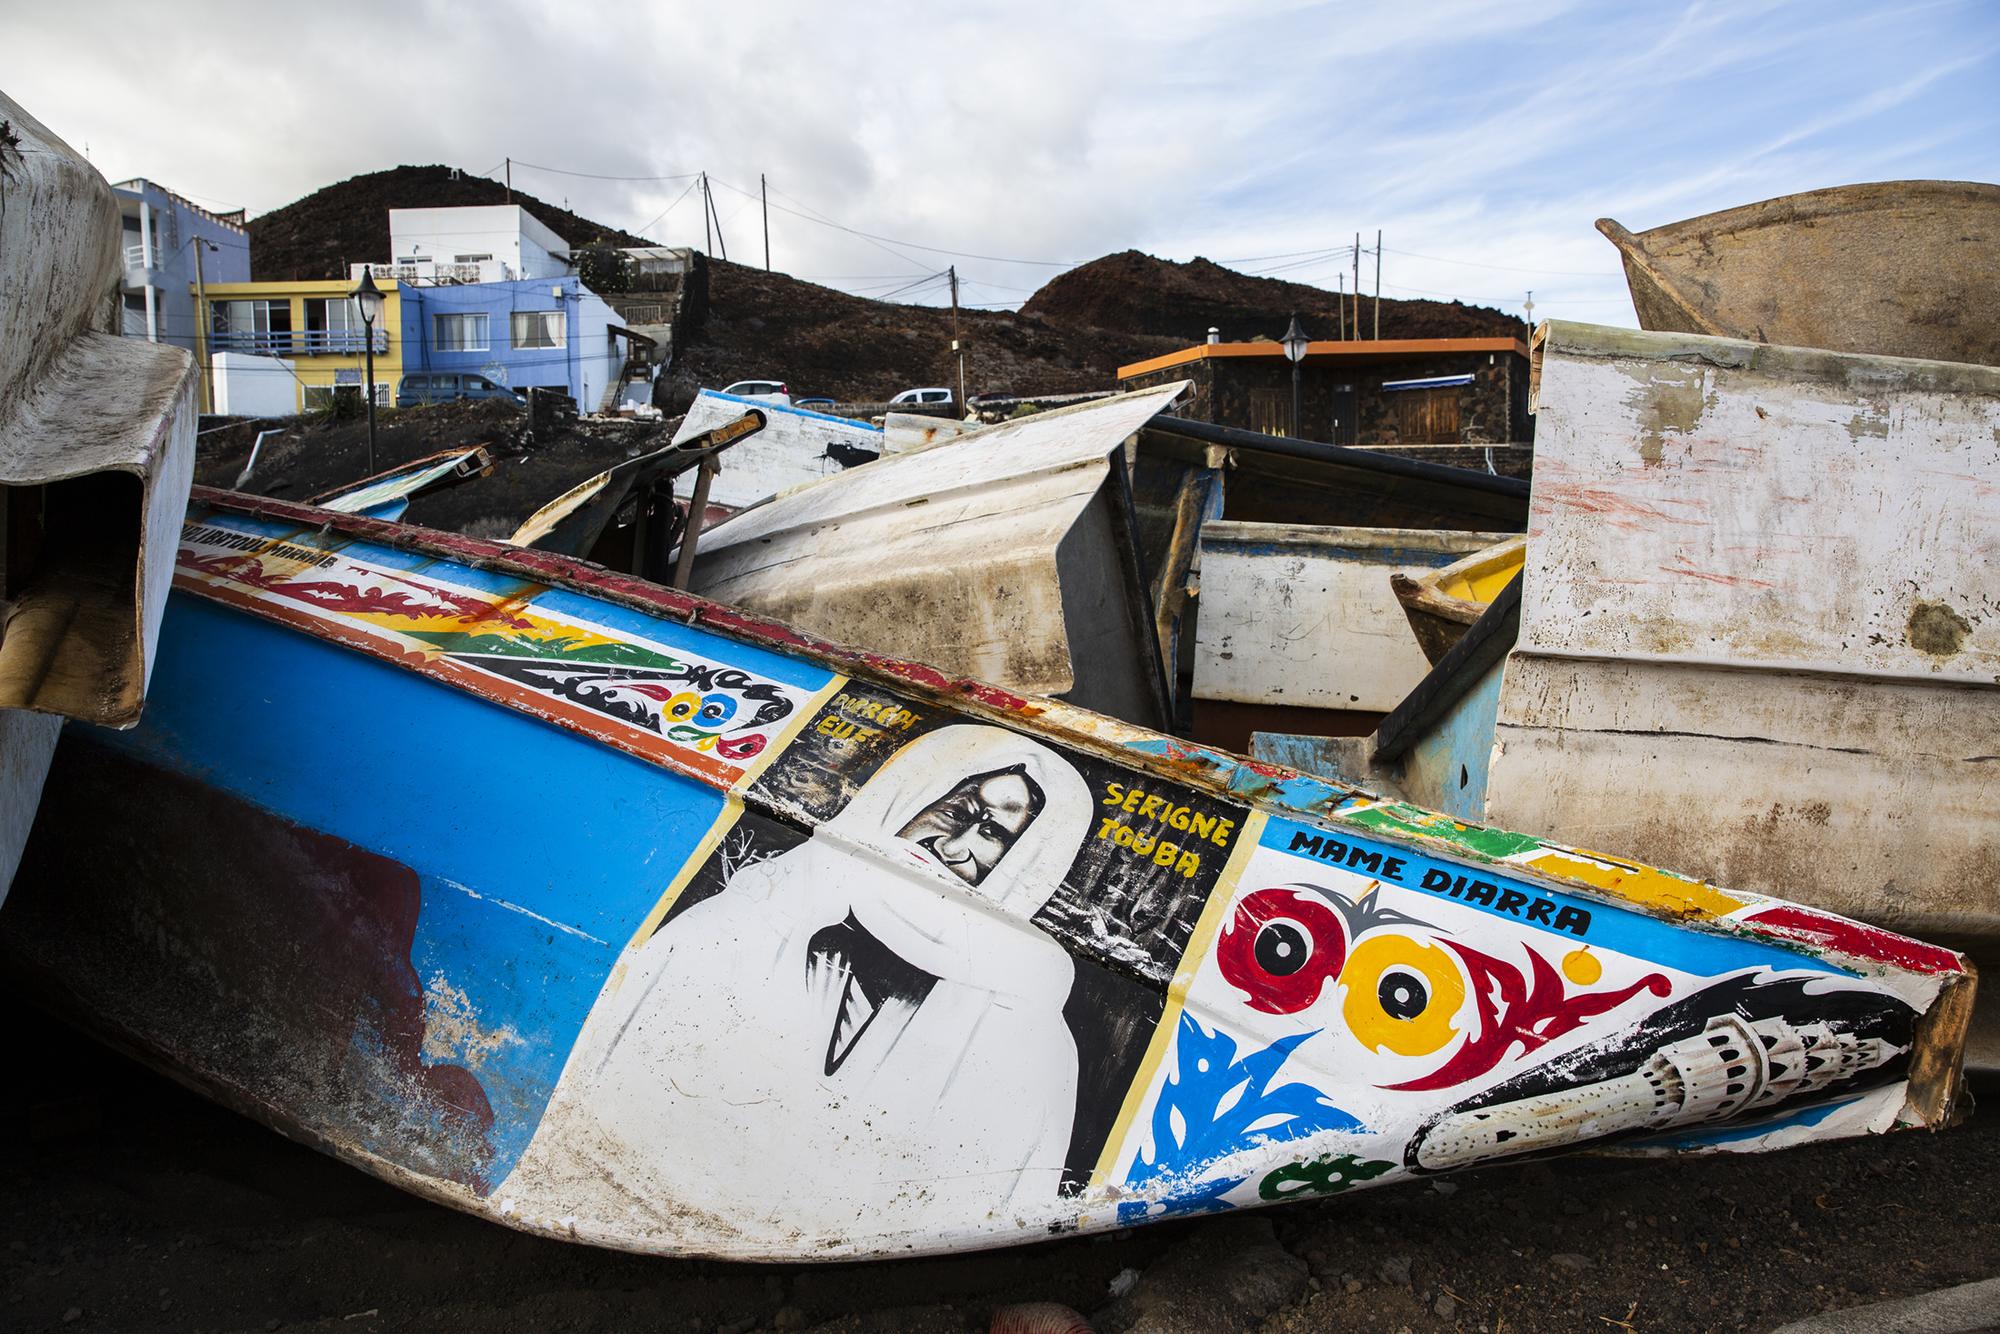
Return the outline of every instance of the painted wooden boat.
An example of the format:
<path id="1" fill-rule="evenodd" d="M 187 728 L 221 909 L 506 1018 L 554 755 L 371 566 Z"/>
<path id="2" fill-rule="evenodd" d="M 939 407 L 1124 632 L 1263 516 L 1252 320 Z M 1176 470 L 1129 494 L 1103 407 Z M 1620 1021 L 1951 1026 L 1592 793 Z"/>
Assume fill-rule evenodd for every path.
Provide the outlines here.
<path id="1" fill-rule="evenodd" d="M 1372 527 L 1342 527 L 1215 520 L 1203 525 L 1199 538 L 1201 592 L 1193 673 L 1194 717 L 1201 736 L 1246 750 L 1249 731 L 1279 726 L 1335 734 L 1365 734 L 1421 680 L 1430 666 L 1409 631 L 1391 582 L 1451 567 L 1505 539 L 1502 533 Z"/>
<path id="2" fill-rule="evenodd" d="M 169 583 L 173 546 L 193 470 L 196 410 L 194 361 L 183 349 L 119 337 L 115 304 L 123 245 L 119 205 L 107 182 L 81 157 L 15 103 L 0 99 L 0 361 L 0 901 L 4 901 L 64 719 L 129 727 L 142 706 Z"/>
<path id="3" fill-rule="evenodd" d="M 194 1086 L 404 1187 L 509 1226 L 638 1251 L 802 1260 L 951 1250 L 1303 1198 L 1600 1141 L 1732 1151 L 1952 1121 L 1971 975 L 1954 954 L 1823 913 L 1428 813 L 936 670 L 815 640 L 776 623 L 566 558 L 281 502 L 201 491 L 187 519 L 151 705 L 136 732 L 74 729 L 61 748 L 16 894 L 0 914 L 0 950 L 16 973 Z"/>
<path id="4" fill-rule="evenodd" d="M 1171 717 L 1167 676 L 1161 662 L 1125 443 L 1183 390 L 1179 383 L 1004 422 L 799 487 L 727 519 L 702 534 L 688 587 L 704 596 L 782 620 L 798 629 L 919 661 L 1025 693 L 1052 695 L 1133 722 L 1162 727 Z M 1177 560 L 1155 559 L 1167 580 L 1184 577 L 1191 552 L 1183 545 Z"/>
<path id="5" fill-rule="evenodd" d="M 1538 334 L 1538 471 L 1522 582 L 1510 604 L 1504 596 L 1383 725 L 1361 756 L 1326 753 L 1334 771 L 1443 812 L 1629 854 L 1939 940 L 1983 960 L 2000 959 L 2000 847 L 1992 805 L 1993 757 L 2000 752 L 2000 369 L 1555 323 Z M 1981 1009 L 1973 1060 L 2000 1069 L 2000 1010 Z"/>
<path id="6" fill-rule="evenodd" d="M 455 448 L 429 455 L 326 491 L 310 498 L 307 503 L 333 510 L 389 520 L 402 519 L 413 499 L 493 473 L 495 464 L 489 448 L 481 445 L 468 448 Z"/>
<path id="7" fill-rule="evenodd" d="M 1792 195 L 1698 217 L 1635 234 L 1609 218 L 1596 225 L 1619 248 L 1641 327 L 1650 330 L 1704 334 L 1777 344 L 1958 362 L 2000 363 L 2000 185 L 1920 180 L 1852 185 Z"/>
<path id="8" fill-rule="evenodd" d="M 732 452 L 727 465 L 717 477 L 709 498 L 710 524 L 788 490 L 878 458 L 883 450 L 883 429 L 867 423 L 772 402 L 704 390 L 698 394 L 671 441 L 678 446 L 757 411 L 766 425 Z"/>
<path id="9" fill-rule="evenodd" d="M 1516 536 L 1482 549 L 1449 564 L 1414 577 L 1399 571 L 1389 574 L 1390 587 L 1426 660 L 1434 666 L 1484 613 L 1499 593 L 1520 574 L 1525 557 L 1525 537 Z"/>

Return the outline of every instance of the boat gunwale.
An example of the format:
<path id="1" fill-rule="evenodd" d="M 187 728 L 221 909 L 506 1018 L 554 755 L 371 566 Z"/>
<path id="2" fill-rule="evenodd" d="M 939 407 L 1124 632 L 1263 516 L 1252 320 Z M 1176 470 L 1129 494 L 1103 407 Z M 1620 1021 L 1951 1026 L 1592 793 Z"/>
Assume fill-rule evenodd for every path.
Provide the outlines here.
<path id="1" fill-rule="evenodd" d="M 1605 866 L 1653 873 L 1688 886 L 1679 906 L 1662 894 L 1627 891 L 1621 879 L 1603 883 L 1492 853 L 1400 817 L 1392 829 L 1354 818 L 1362 809 L 1407 808 L 1463 832 L 1492 829 L 1439 815 L 1355 786 L 1138 727 L 1058 700 L 1029 698 L 982 681 L 808 635 L 775 620 L 612 570 L 579 558 L 278 499 L 196 485 L 189 504 L 336 532 L 367 542 L 533 580 L 743 640 L 766 650 L 806 653 L 850 676 L 904 690 L 1018 726 L 1027 723 L 1078 749 L 1280 817 L 1332 823 L 1372 838 L 1400 841 L 1459 861 L 1503 868 L 1506 874 L 1571 896 L 1665 920 L 1705 934 L 1761 940 L 1864 973 L 1887 969 L 1936 978 L 1945 990 L 1973 982 L 1977 975 L 1964 955 L 1952 950 L 1958 971 L 1926 970 L 1873 955 L 1859 955 L 1742 918 L 1722 916 L 1700 906 L 1695 897 L 1723 896 L 1746 908 L 1792 900 L 1732 889 L 1633 860 L 1579 849 L 1536 835 L 1522 835 L 1542 850 Z M 1285 790 L 1301 783 L 1320 794 L 1304 802 Z M 1948 1107 L 1950 1092 L 1933 1091 Z"/>

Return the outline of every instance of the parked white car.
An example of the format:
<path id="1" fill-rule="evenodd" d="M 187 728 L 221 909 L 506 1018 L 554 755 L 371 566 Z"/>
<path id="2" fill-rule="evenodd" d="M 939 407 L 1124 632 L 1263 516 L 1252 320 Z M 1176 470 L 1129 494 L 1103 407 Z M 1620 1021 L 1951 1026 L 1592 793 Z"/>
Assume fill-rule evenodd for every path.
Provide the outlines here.
<path id="1" fill-rule="evenodd" d="M 792 401 L 787 383 L 761 380 L 745 380 L 733 383 L 719 392 L 732 396 L 789 405 Z"/>
<path id="2" fill-rule="evenodd" d="M 934 405 L 950 405 L 954 400 L 953 391 L 940 386 L 908 389 L 897 394 L 890 401 L 889 406 L 893 407 L 901 405 L 915 404 Z"/>

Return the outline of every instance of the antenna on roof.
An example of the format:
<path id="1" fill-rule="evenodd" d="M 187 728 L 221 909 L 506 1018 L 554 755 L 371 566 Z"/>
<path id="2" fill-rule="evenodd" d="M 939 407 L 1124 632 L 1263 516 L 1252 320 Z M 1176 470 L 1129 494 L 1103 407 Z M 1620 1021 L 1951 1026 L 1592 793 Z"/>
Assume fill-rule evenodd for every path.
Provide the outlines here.
<path id="1" fill-rule="evenodd" d="M 449 173 L 448 180 L 455 181 L 461 179 L 462 173 L 460 169 L 456 167 L 451 167 Z"/>

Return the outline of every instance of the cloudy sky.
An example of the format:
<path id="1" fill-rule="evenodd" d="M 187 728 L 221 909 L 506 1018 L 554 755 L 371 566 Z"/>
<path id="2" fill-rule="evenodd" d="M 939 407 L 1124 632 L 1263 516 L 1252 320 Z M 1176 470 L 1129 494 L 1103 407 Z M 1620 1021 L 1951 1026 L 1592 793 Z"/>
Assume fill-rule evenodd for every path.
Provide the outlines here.
<path id="1" fill-rule="evenodd" d="M 0 0 L 0 87 L 115 179 L 142 174 L 207 203 L 262 213 L 345 176 L 399 164 L 446 163 L 497 177 L 509 157 L 516 187 L 666 243 L 702 243 L 702 215 L 686 174 L 706 169 L 731 257 L 762 262 L 757 179 L 769 178 L 773 266 L 858 293 L 942 300 L 934 272 L 956 263 L 970 303 L 1013 306 L 1063 266 L 1127 247 L 1334 286 L 1358 230 L 1371 253 L 1381 228 L 1384 295 L 1452 297 L 1516 310 L 1532 288 L 1536 315 L 1631 324 L 1615 252 L 1591 224 L 1610 215 L 1635 230 L 1800 189 L 1893 178 L 2000 179 L 2000 5 L 1980 0 L 1866 4 L 1827 0 L 1612 4 L 1400 0 L 1389 4 L 1203 3 L 758 4 L 238 3 L 141 4 Z"/>

